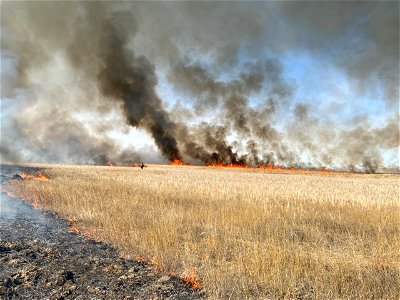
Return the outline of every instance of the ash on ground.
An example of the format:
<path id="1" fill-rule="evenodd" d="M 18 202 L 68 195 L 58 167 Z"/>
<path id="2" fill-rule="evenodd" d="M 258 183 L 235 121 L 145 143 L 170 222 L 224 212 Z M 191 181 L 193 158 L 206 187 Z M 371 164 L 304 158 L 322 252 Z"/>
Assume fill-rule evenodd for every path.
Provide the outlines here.
<path id="1" fill-rule="evenodd" d="M 69 225 L 67 221 L 53 214 L 36 210 L 30 205 L 17 199 L 10 199 L 2 192 L 0 202 L 0 299 L 197 299 L 202 298 L 203 292 L 194 290 L 184 284 L 180 278 L 161 274 L 145 263 L 119 258 L 118 249 L 108 244 L 90 239 L 75 233 L 69 232 Z M 15 180 L 14 175 L 20 172 L 32 172 L 37 170 L 24 167 L 8 166 L 1 165 L 1 181 Z"/>

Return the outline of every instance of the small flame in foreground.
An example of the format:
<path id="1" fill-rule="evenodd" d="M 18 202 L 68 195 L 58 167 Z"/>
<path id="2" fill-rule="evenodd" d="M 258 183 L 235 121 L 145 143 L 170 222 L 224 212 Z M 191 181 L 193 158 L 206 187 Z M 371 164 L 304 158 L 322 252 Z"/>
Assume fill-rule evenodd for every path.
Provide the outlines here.
<path id="1" fill-rule="evenodd" d="M 151 260 L 150 262 L 153 267 L 159 271 L 162 271 L 163 269 L 163 265 L 160 259 L 156 256 L 152 256 Z"/>
<path id="2" fill-rule="evenodd" d="M 41 206 L 39 198 L 40 197 L 36 194 L 31 194 L 28 196 L 27 197 L 24 193 L 20 193 L 19 191 L 18 195 L 8 190 L 4 187 L 1 187 L 0 193 L 6 193 L 9 198 L 16 198 L 26 202 L 32 205 L 35 209 L 39 209 Z"/>
<path id="3" fill-rule="evenodd" d="M 201 287 L 201 285 L 197 277 L 196 270 L 194 267 L 188 274 L 183 277 L 183 282 L 187 285 L 191 287 L 195 290 L 199 290 Z"/>
<path id="4" fill-rule="evenodd" d="M 5 193 L 9 198 L 17 198 L 17 196 L 13 193 L 7 190 L 3 187 L 1 187 L 1 193 Z"/>
<path id="5" fill-rule="evenodd" d="M 24 179 L 31 179 L 41 181 L 47 181 L 50 179 L 43 173 L 39 173 L 36 175 L 34 175 L 26 173 L 21 173 L 20 176 Z"/>
<path id="6" fill-rule="evenodd" d="M 146 263 L 147 261 L 146 257 L 142 256 L 136 256 L 132 259 L 135 261 L 141 263 Z"/>
<path id="7" fill-rule="evenodd" d="M 77 225 L 77 223 L 75 219 L 68 219 L 68 220 L 70 227 L 70 232 L 80 234 L 87 237 L 91 237 L 92 235 L 89 231 L 83 230 L 80 229 Z"/>
<path id="8" fill-rule="evenodd" d="M 70 227 L 70 232 L 77 233 L 79 233 L 78 226 L 77 228 L 76 220 L 72 219 L 70 219 L 68 220 Z"/>

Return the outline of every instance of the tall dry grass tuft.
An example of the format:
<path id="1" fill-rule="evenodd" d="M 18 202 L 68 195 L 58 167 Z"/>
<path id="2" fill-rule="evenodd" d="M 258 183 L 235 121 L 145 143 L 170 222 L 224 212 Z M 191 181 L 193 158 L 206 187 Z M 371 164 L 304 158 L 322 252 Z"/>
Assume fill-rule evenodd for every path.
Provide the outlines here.
<path id="1" fill-rule="evenodd" d="M 10 188 L 19 195 L 34 197 L 47 208 L 78 221 L 78 226 L 90 232 L 94 237 L 119 245 L 123 255 L 147 257 L 159 269 L 165 272 L 174 272 L 198 281 L 205 289 L 209 298 L 253 299 L 270 298 L 303 299 L 328 299 L 349 298 L 400 299 L 400 230 L 399 177 L 386 175 L 302 174 L 285 174 L 248 170 L 232 170 L 177 166 L 151 166 L 145 169 L 129 168 L 54 166 L 45 171 L 51 178 L 49 182 L 27 181 L 13 183 Z"/>

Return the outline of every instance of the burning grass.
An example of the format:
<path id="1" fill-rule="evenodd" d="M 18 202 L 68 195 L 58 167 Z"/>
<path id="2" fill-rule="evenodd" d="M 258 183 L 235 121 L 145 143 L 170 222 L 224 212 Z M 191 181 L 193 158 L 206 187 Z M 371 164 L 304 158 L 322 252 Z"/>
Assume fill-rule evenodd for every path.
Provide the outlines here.
<path id="1" fill-rule="evenodd" d="M 41 181 L 46 181 L 50 179 L 43 173 L 33 174 L 31 174 L 25 173 L 21 173 L 19 176 L 24 179 L 29 179 Z"/>
<path id="2" fill-rule="evenodd" d="M 170 164 L 173 165 L 184 165 L 184 162 L 182 160 L 178 159 L 173 159 Z"/>
<path id="3" fill-rule="evenodd" d="M 124 256 L 142 257 L 167 274 L 177 274 L 194 287 L 204 287 L 210 298 L 256 299 L 263 298 L 359 298 L 398 299 L 400 295 L 400 230 L 399 177 L 394 175 L 357 175 L 327 172 L 292 172 L 288 170 L 273 171 L 241 168 L 226 168 L 158 166 L 150 165 L 147 169 L 114 167 L 54 166 L 45 170 L 51 179 L 45 182 L 30 180 L 15 182 L 7 190 L 43 202 L 43 206 L 76 221 L 76 227 L 91 233 L 94 238 L 118 244 Z"/>

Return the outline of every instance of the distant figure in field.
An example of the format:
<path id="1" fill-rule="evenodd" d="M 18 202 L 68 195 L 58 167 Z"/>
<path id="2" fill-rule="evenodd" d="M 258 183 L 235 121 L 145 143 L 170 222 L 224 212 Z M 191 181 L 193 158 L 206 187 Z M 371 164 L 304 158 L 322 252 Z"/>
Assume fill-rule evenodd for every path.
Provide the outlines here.
<path id="1" fill-rule="evenodd" d="M 145 165 L 144 164 L 142 161 L 140 168 L 143 169 Z"/>

